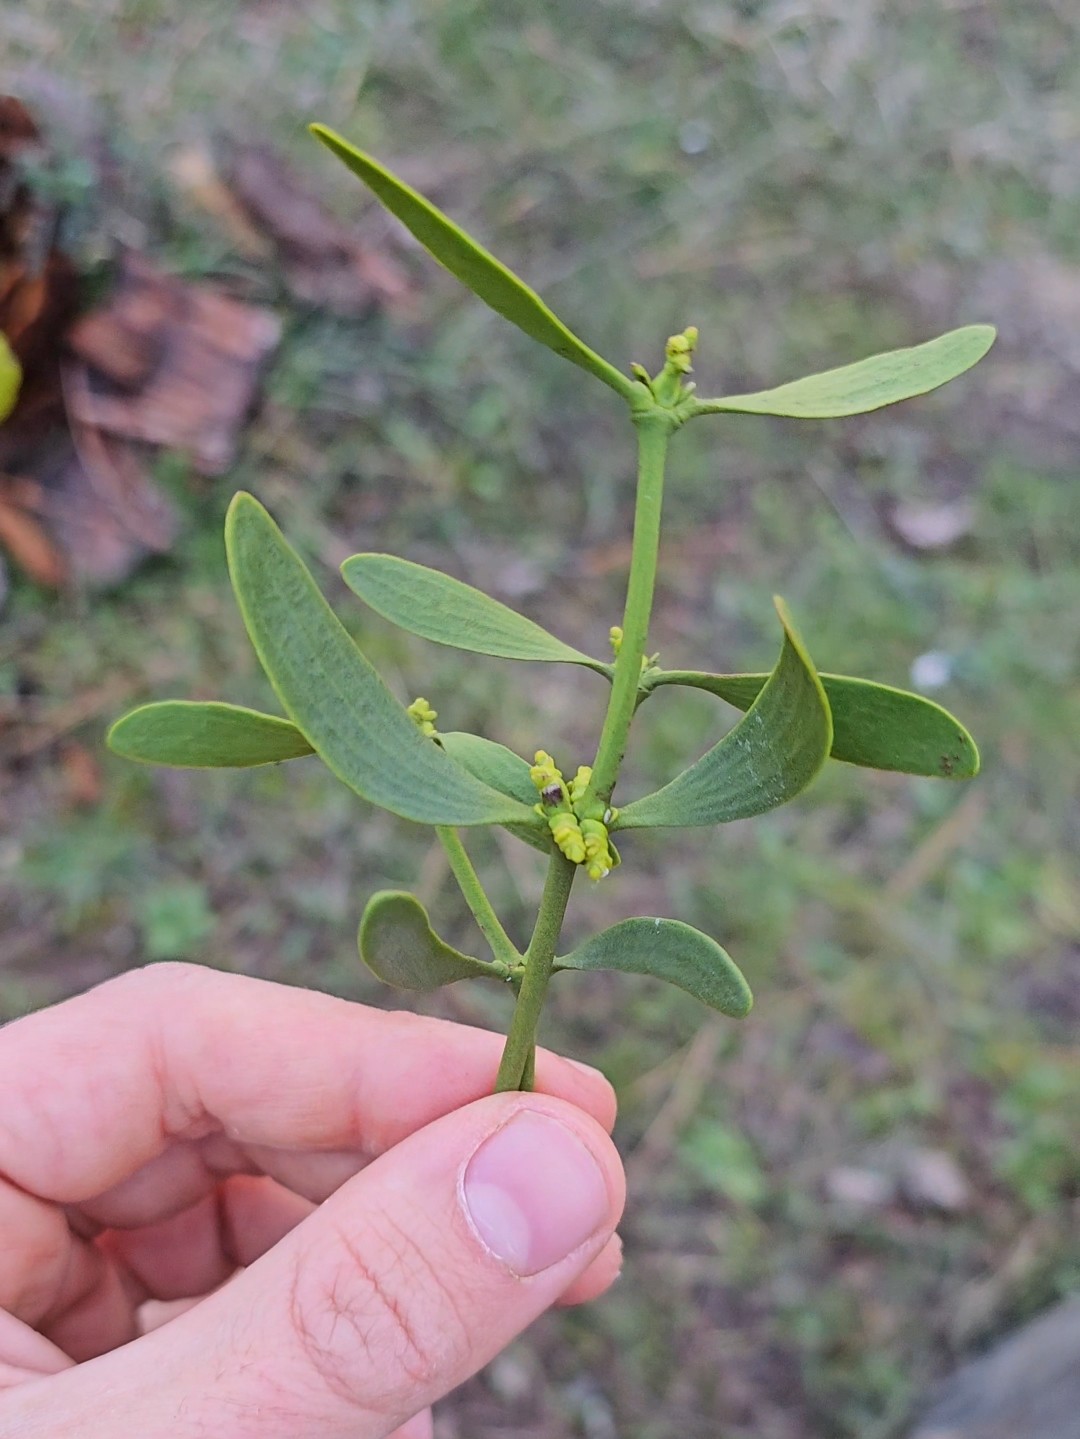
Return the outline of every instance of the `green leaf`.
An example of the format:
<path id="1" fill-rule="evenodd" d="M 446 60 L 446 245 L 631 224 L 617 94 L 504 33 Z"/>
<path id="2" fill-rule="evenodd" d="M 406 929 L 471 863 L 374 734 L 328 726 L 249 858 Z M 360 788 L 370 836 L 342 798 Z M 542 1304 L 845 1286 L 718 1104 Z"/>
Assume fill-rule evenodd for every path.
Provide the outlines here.
<path id="1" fill-rule="evenodd" d="M 649 975 L 677 986 L 725 1015 L 741 1019 L 749 1013 L 753 1000 L 747 981 L 728 954 L 713 940 L 688 924 L 670 919 L 638 917 L 625 920 L 588 939 L 567 956 L 555 959 L 556 969 L 611 970 Z"/>
<path id="2" fill-rule="evenodd" d="M 411 893 L 396 891 L 379 891 L 368 900 L 359 926 L 358 943 L 361 958 L 379 979 L 399 989 L 418 991 L 430 991 L 461 979 L 479 976 L 506 979 L 504 968 L 464 954 L 446 944 L 433 932 L 424 906 Z"/>
<path id="3" fill-rule="evenodd" d="M 313 749 L 301 733 L 290 721 L 231 704 L 212 702 L 163 701 L 139 707 L 117 720 L 107 734 L 107 744 L 116 754 L 137 762 L 187 768 L 242 767 L 263 765 L 312 754 Z"/>
<path id="4" fill-rule="evenodd" d="M 991 325 L 977 324 L 954 330 L 918 346 L 883 353 L 858 362 L 791 382 L 770 390 L 699 401 L 694 413 L 741 412 L 809 419 L 840 417 L 868 412 L 934 390 L 972 367 L 987 353 L 997 334 Z"/>
<path id="5" fill-rule="evenodd" d="M 628 399 L 637 394 L 638 386 L 576 337 L 530 287 L 431 203 L 379 163 L 322 124 L 310 125 L 311 133 L 333 152 L 413 234 L 423 247 L 481 300 L 531 337 L 588 372 Z"/>
<path id="6" fill-rule="evenodd" d="M 519 800 L 531 808 L 538 801 L 538 793 L 530 777 L 528 762 L 503 745 L 480 736 L 465 732 L 447 732 L 439 735 L 439 740 L 448 754 L 466 770 L 496 790 Z M 546 823 L 540 828 L 512 823 L 503 826 L 512 834 L 541 852 L 550 853 L 553 844 Z"/>
<path id="7" fill-rule="evenodd" d="M 351 556 L 341 567 L 346 584 L 377 613 L 409 632 L 441 644 L 476 653 L 527 661 L 575 663 L 608 675 L 612 667 L 592 659 L 553 636 L 537 624 L 475 588 L 434 569 L 387 554 L 369 553 Z"/>
<path id="8" fill-rule="evenodd" d="M 959 721 L 937 703 L 918 695 L 862 679 L 821 673 L 820 677 L 832 712 L 834 730 L 831 757 L 860 766 L 926 776 L 968 779 L 979 773 L 979 752 L 971 735 Z M 766 674 L 719 675 L 687 671 L 651 671 L 646 679 L 650 689 L 671 684 L 693 687 L 714 693 L 743 711 L 748 709 L 768 679 Z"/>
<path id="9" fill-rule="evenodd" d="M 505 746 L 478 735 L 466 732 L 448 732 L 439 734 L 439 741 L 450 756 L 465 769 L 494 789 L 517 800 L 530 807 L 538 801 L 538 793 L 530 777 L 530 764 Z"/>
<path id="10" fill-rule="evenodd" d="M 616 829 L 650 826 L 694 826 L 726 822 L 766 812 L 795 797 L 812 782 L 828 756 L 832 740 L 832 722 L 823 686 L 781 600 L 774 600 L 784 631 L 784 642 L 777 665 L 743 719 L 708 752 L 666 786 L 620 810 Z"/>
<path id="11" fill-rule="evenodd" d="M 226 547 L 234 590 L 252 643 L 285 711 L 332 772 L 362 797 L 406 818 L 424 823 L 458 826 L 523 822 L 538 828 L 543 822 L 524 806 L 475 779 L 419 730 L 337 619 L 306 568 L 263 507 L 248 493 L 234 496 L 226 521 Z"/>
<path id="12" fill-rule="evenodd" d="M 22 371 L 19 363 L 4 335 L 0 332 L 0 424 L 4 421 L 14 409 L 22 382 Z"/>

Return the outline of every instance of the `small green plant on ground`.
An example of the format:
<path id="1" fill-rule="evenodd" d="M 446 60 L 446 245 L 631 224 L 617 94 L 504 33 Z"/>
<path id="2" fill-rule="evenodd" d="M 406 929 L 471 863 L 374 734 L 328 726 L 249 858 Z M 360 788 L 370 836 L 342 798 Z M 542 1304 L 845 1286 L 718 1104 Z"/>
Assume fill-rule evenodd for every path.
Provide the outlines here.
<path id="1" fill-rule="evenodd" d="M 316 753 L 338 778 L 363 798 L 409 820 L 434 826 L 491 957 L 483 960 L 448 946 L 435 934 L 423 906 L 409 893 L 385 890 L 370 898 L 358 928 L 361 955 L 375 973 L 394 986 L 422 991 L 472 976 L 512 985 L 517 997 L 496 1086 L 501 1089 L 530 1087 L 538 1026 L 550 978 L 561 970 L 620 970 L 663 978 L 732 1018 L 749 1013 L 751 992 L 734 961 L 714 940 L 683 922 L 655 917 L 628 918 L 560 955 L 560 935 L 573 884 L 581 871 L 598 883 L 621 863 L 614 837 L 635 828 L 709 826 L 765 813 L 804 792 L 829 757 L 867 767 L 962 780 L 978 772 L 978 750 L 964 726 L 932 701 L 868 680 L 818 673 L 782 599 L 776 599 L 782 648 L 770 674 L 721 674 L 665 669 L 646 651 L 659 547 L 665 457 L 672 435 L 690 420 L 729 412 L 820 419 L 864 413 L 933 390 L 976 364 L 994 341 L 990 325 L 969 325 L 912 348 L 895 351 L 760 392 L 703 400 L 688 379 L 698 335 L 693 326 L 667 340 L 663 366 L 653 375 L 636 363 L 626 375 L 579 340 L 522 281 L 410 187 L 333 132 L 314 125 L 313 133 L 357 175 L 432 255 L 491 308 L 613 390 L 627 404 L 638 442 L 638 478 L 632 550 L 623 621 L 611 629 L 612 658 L 591 658 L 489 596 L 438 571 L 385 554 L 356 554 L 341 567 L 348 586 L 376 612 L 414 634 L 458 649 L 494 657 L 583 666 L 610 683 L 610 698 L 592 764 L 561 765 L 543 748 L 529 761 L 483 735 L 437 730 L 438 713 L 424 696 L 402 706 L 350 637 L 265 509 L 248 493 L 235 496 L 225 524 L 229 571 L 248 635 L 288 718 L 226 704 L 165 701 L 135 709 L 112 726 L 108 741 L 117 753 L 142 762 L 187 767 L 255 766 Z M 660 789 L 616 807 L 613 799 L 634 716 L 645 699 L 670 685 L 708 690 L 745 713 L 711 749 Z M 548 855 L 547 877 L 531 937 L 523 952 L 511 941 L 480 880 L 459 831 L 497 825 Z"/>

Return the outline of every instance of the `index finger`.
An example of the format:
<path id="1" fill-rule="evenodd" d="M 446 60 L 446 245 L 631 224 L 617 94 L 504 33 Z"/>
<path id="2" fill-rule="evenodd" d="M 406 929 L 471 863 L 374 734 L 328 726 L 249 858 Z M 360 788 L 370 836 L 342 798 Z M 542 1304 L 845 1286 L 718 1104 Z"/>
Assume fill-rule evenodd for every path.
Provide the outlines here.
<path id="1" fill-rule="evenodd" d="M 0 1091 L 6 1099 L 0 1122 L 0 1173 L 31 1193 L 55 1202 L 76 1205 L 101 1194 L 164 1152 L 174 1141 L 221 1133 L 237 1144 L 303 1151 L 352 1150 L 372 1157 L 444 1114 L 492 1091 L 503 1041 L 494 1033 L 402 1012 L 386 1012 L 311 991 L 183 964 L 160 964 L 125 975 L 70 1001 L 18 1020 L 0 1032 Z M 614 1092 L 598 1072 L 543 1051 L 537 1056 L 537 1088 L 578 1105 L 610 1129 L 614 1119 Z"/>

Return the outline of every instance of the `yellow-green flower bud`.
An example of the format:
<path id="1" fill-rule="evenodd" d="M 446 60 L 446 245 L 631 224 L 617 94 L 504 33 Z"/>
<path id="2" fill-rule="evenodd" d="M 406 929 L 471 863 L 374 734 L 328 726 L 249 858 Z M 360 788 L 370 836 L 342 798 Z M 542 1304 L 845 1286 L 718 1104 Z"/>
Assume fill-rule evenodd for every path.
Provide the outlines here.
<path id="1" fill-rule="evenodd" d="M 612 651 L 615 657 L 618 657 L 623 641 L 623 630 L 621 626 L 614 625 L 609 629 L 609 638 Z"/>
<path id="2" fill-rule="evenodd" d="M 551 755 L 541 749 L 535 753 L 535 762 L 529 771 L 532 782 L 539 791 L 545 804 L 569 804 L 566 786 L 561 772 L 557 767 Z"/>
<path id="3" fill-rule="evenodd" d="M 584 798 L 586 790 L 592 778 L 592 766 L 581 765 L 569 785 L 569 799 L 572 806 L 576 806 Z"/>
<path id="4" fill-rule="evenodd" d="M 667 366 L 681 374 L 691 372 L 691 359 L 698 337 L 697 327 L 689 326 L 683 333 L 668 338 L 665 348 Z"/>
<path id="5" fill-rule="evenodd" d="M 610 844 L 607 828 L 601 821 L 594 819 L 586 819 L 579 822 L 584 845 L 586 870 L 590 879 L 597 881 L 605 877 L 620 862 L 617 853 Z"/>
<path id="6" fill-rule="evenodd" d="M 548 816 L 548 824 L 555 842 L 560 850 L 572 863 L 581 864 L 586 861 L 586 846 L 579 823 L 575 816 L 568 811 L 561 810 Z"/>

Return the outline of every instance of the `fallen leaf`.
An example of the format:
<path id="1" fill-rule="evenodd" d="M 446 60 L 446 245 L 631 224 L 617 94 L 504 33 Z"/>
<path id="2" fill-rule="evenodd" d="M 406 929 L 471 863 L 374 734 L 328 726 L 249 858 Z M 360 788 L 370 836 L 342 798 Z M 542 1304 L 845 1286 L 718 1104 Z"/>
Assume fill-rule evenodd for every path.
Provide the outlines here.
<path id="1" fill-rule="evenodd" d="M 36 146 L 40 141 L 40 134 L 36 123 L 24 103 L 14 95 L 0 95 L 0 162 L 11 163 L 22 158 L 26 151 Z"/>
<path id="2" fill-rule="evenodd" d="M 888 512 L 888 523 L 895 536 L 912 549 L 920 551 L 939 551 L 948 549 L 971 533 L 975 518 L 974 507 L 970 501 L 963 499 L 958 501 L 936 504 L 931 503 L 897 502 Z"/>
<path id="3" fill-rule="evenodd" d="M 90 376 L 86 390 L 70 399 L 70 412 L 74 422 L 129 439 L 185 452 L 202 474 L 221 475 L 235 460 L 242 428 L 253 403 L 264 366 L 280 339 L 281 323 L 270 311 L 237 301 L 213 286 L 188 284 L 167 276 L 143 257 L 127 251 L 116 296 L 107 304 L 121 303 L 129 312 L 143 303 L 137 292 L 154 291 L 159 298 L 144 301 L 148 307 L 159 303 L 168 310 L 159 362 L 137 393 L 124 393 L 102 377 Z"/>
<path id="4" fill-rule="evenodd" d="M 912 1207 L 925 1210 L 934 1210 L 944 1213 L 961 1213 L 969 1208 L 971 1200 L 970 1185 L 955 1159 L 947 1151 L 927 1148 L 916 1148 L 904 1153 L 899 1165 L 899 1182 L 905 1198 Z"/>
<path id="5" fill-rule="evenodd" d="M 210 151 L 202 146 L 186 146 L 175 153 L 168 165 L 169 174 L 175 186 L 195 205 L 213 218 L 225 232 L 238 253 L 253 261 L 266 260 L 274 254 L 274 247 L 270 240 L 251 220 L 243 207 L 220 176 Z"/>
<path id="6" fill-rule="evenodd" d="M 68 798 L 72 805 L 83 808 L 93 806 L 99 802 L 102 791 L 102 779 L 100 766 L 96 758 L 84 744 L 72 739 L 64 744 L 61 750 L 60 758 L 67 789 Z"/>
<path id="7" fill-rule="evenodd" d="M 226 184 L 252 225 L 270 240 L 279 255 L 289 287 L 300 299 L 343 315 L 362 315 L 375 307 L 399 303 L 410 297 L 412 286 L 407 271 L 387 253 L 384 245 L 367 245 L 358 240 L 353 227 L 343 224 L 301 181 L 277 154 L 263 145 L 235 146 L 225 172 Z"/>
<path id="8" fill-rule="evenodd" d="M 827 1197 L 837 1204 L 855 1209 L 880 1209 L 892 1203 L 896 1196 L 896 1185 L 891 1176 L 878 1170 L 854 1166 L 837 1166 L 826 1175 L 824 1185 Z"/>
<path id="9" fill-rule="evenodd" d="M 29 577 L 37 583 L 53 588 L 61 587 L 66 578 L 66 565 L 62 555 L 47 533 L 41 520 L 7 499 L 0 492 L 0 545 Z"/>

